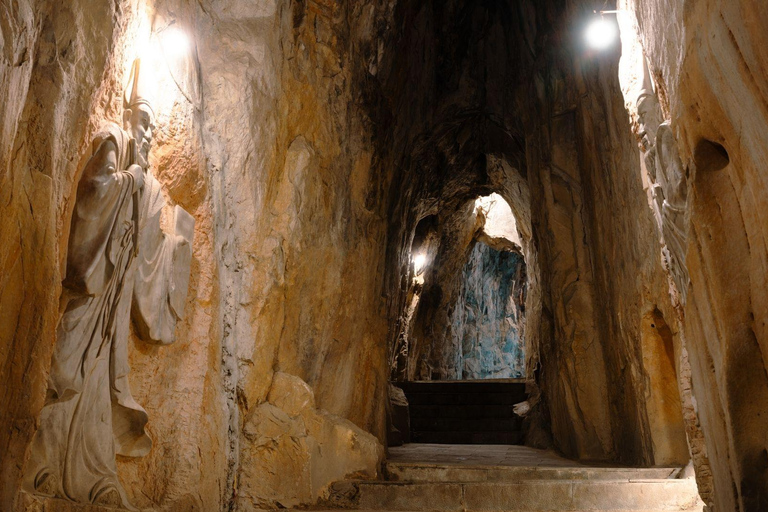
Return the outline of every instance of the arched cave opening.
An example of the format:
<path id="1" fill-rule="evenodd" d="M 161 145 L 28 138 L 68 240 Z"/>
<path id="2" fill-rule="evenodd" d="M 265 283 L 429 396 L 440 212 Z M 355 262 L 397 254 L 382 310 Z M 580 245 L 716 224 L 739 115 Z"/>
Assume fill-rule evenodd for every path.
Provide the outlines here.
<path id="1" fill-rule="evenodd" d="M 529 248 L 529 240 L 523 238 L 511 206 L 496 192 L 457 203 L 455 211 L 444 211 L 439 205 L 437 212 L 421 219 L 415 227 L 408 258 L 408 290 L 392 355 L 391 373 L 389 443 L 396 447 L 404 442 L 462 444 L 514 444 L 522 441 L 522 420 L 514 415 L 514 406 L 525 400 L 525 312 L 528 282 L 524 248 Z"/>
<path id="2" fill-rule="evenodd" d="M 440 224 L 438 215 L 427 216 L 417 224 L 410 250 L 411 281 L 395 349 L 391 379 L 396 380 L 464 380 L 525 377 L 525 357 L 524 326 L 527 274 L 522 238 L 513 211 L 501 195 L 493 193 L 469 203 L 472 209 L 462 208 L 467 218 L 456 215 L 447 216 L 453 224 L 449 226 Z M 421 301 L 422 292 L 426 300 Z"/>

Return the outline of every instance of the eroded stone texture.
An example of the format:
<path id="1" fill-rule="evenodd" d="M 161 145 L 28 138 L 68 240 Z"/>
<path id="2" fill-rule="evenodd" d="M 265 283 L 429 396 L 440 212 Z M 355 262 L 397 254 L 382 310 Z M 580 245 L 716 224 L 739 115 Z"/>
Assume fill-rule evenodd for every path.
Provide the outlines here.
<path id="1" fill-rule="evenodd" d="M 238 510 L 291 507 L 312 502 L 325 494 L 331 483 L 347 478 L 369 478 L 377 476 L 379 462 L 383 456 L 383 448 L 376 438 L 348 421 L 315 408 L 313 392 L 300 378 L 280 372 L 274 374 L 268 400 L 249 412 L 244 425 L 236 504 Z"/>
<path id="2" fill-rule="evenodd" d="M 222 324 L 225 398 L 229 416 L 227 495 L 236 495 L 235 479 L 248 482 L 250 498 L 239 503 L 310 502 L 325 482 L 312 482 L 289 494 L 264 493 L 268 487 L 258 481 L 262 466 L 251 443 L 241 438 L 240 430 L 252 411 L 270 397 L 274 370 L 298 376 L 312 388 L 317 406 L 339 417 L 317 415 L 306 428 L 326 432 L 312 437 L 324 440 L 329 474 L 339 476 L 333 456 L 346 453 L 346 446 L 333 446 L 332 426 L 343 417 L 385 440 L 386 347 L 382 340 L 387 328 L 381 298 L 385 222 L 380 197 L 383 177 L 372 173 L 372 150 L 366 117 L 353 90 L 370 58 L 378 13 L 375 8 L 344 3 L 258 2 L 258 8 L 238 1 L 209 3 L 201 17 L 199 37 L 206 119 L 205 132 L 213 183 L 213 198 L 216 213 L 214 232 L 218 242 L 219 284 L 223 292 L 219 313 Z M 283 486 L 304 478 L 304 466 L 298 462 L 278 474 Z M 380 454 L 369 450 L 349 458 L 368 456 L 367 464 L 375 464 Z M 308 444 L 313 465 L 322 465 L 322 457 Z M 276 462 L 290 456 L 277 449 Z"/>
<path id="3" fill-rule="evenodd" d="M 57 316 L 56 303 L 60 278 L 77 168 L 81 168 L 97 125 L 116 114 L 126 65 L 136 53 L 139 36 L 174 24 L 192 37 L 191 53 L 167 64 L 160 91 L 164 96 L 152 164 L 171 201 L 194 213 L 196 226 L 190 295 L 176 345 L 163 351 L 131 345 L 132 393 L 153 418 L 147 426 L 156 443 L 148 456 L 138 461 L 118 460 L 118 472 L 131 502 L 143 509 L 221 510 L 233 499 L 238 471 L 245 471 L 239 445 L 248 412 L 266 402 L 274 367 L 284 367 L 303 376 L 314 389 L 318 405 L 342 416 L 317 412 L 307 430 L 328 447 L 312 460 L 349 452 L 349 459 L 369 468 L 382 457 L 379 449 L 349 449 L 357 440 L 344 416 L 383 438 L 386 384 L 385 323 L 381 297 L 384 220 L 381 197 L 384 179 L 370 173 L 372 157 L 363 110 L 350 104 L 352 79 L 376 63 L 377 47 L 370 42 L 388 8 L 279 2 L 221 2 L 127 1 L 94 7 L 90 1 L 61 4 L 42 2 L 21 2 L 2 12 L 4 51 L 2 86 L 17 102 L 3 116 L 4 215 L 28 220 L 3 226 L 3 241 L 3 288 L 20 291 L 3 295 L 3 378 L 8 395 L 2 417 L 16 426 L 3 432 L 3 460 L 3 481 L 17 481 L 42 400 Z M 326 474 L 338 479 L 347 473 L 346 459 L 334 463 L 330 457 Z M 318 477 L 301 500 L 315 499 L 326 481 Z M 3 507 L 12 502 L 18 487 L 3 485 Z M 28 495 L 20 499 L 32 508 L 57 506 L 30 502 Z"/>
<path id="4" fill-rule="evenodd" d="M 575 28 L 594 6 L 525 0 L 505 2 L 287 1 L 126 0 L 115 3 L 16 0 L 2 5 L 2 98 L 0 201 L 0 222 L 0 391 L 2 482 L 0 509 L 64 510 L 69 506 L 36 502 L 17 487 L 43 402 L 56 325 L 75 187 L 99 124 L 118 115 L 120 94 L 139 35 L 174 23 L 190 33 L 194 43 L 184 62 L 168 66 L 152 165 L 169 201 L 192 213 L 196 220 L 189 296 L 175 344 L 161 350 L 130 344 L 133 397 L 148 411 L 155 445 L 144 459 L 118 461 L 118 474 L 132 503 L 146 510 L 215 510 L 313 502 L 332 477 L 370 469 L 382 453 L 367 433 L 384 440 L 388 366 L 398 358 L 396 339 L 422 310 L 414 302 L 411 244 L 420 221 L 436 215 L 438 226 L 458 211 L 465 222 L 475 197 L 498 192 L 518 218 L 530 292 L 526 298 L 526 371 L 533 398 L 526 422 L 570 457 L 649 464 L 684 456 L 679 425 L 667 398 L 670 365 L 647 321 L 658 312 L 668 325 L 685 424 L 700 483 L 709 455 L 719 510 L 758 510 L 765 483 L 765 317 L 764 188 L 760 177 L 767 164 L 765 11 L 759 1 L 624 2 L 634 12 L 660 102 L 686 170 L 688 222 L 686 262 L 691 281 L 682 323 L 668 291 L 655 220 L 644 194 L 640 159 L 627 123 L 617 75 L 618 53 L 591 54 L 576 44 Z M 436 305 L 459 289 L 445 274 L 432 300 Z M 449 236 L 466 248 L 476 230 L 474 220 Z M 424 343 L 427 364 L 406 370 L 431 376 L 432 347 Z"/>
<path id="5" fill-rule="evenodd" d="M 515 251 L 498 251 L 481 242 L 477 242 L 462 272 L 463 282 L 453 308 L 450 336 L 456 339 L 454 343 L 460 347 L 459 361 L 461 371 L 458 378 L 471 379 L 494 378 L 520 378 L 524 376 L 523 329 L 523 310 L 525 299 L 525 265 L 522 255 Z"/>
<path id="6" fill-rule="evenodd" d="M 424 281 L 416 314 L 408 341 L 408 361 L 406 373 L 408 380 L 452 379 L 461 378 L 462 366 L 460 361 L 461 349 L 461 338 L 450 339 L 449 334 L 452 322 L 451 312 L 457 303 L 463 280 L 462 271 L 475 243 L 475 238 L 484 221 L 483 217 L 475 214 L 474 200 L 465 203 L 455 211 L 438 213 L 439 223 L 437 235 L 439 240 L 434 258 L 430 258 L 429 264 L 425 271 Z"/>
<path id="7" fill-rule="evenodd" d="M 763 319 L 768 305 L 765 295 L 766 265 L 764 205 L 768 196 L 762 177 L 768 158 L 766 102 L 768 59 L 764 48 L 768 15 L 761 3 L 747 0 L 736 2 L 701 2 L 685 7 L 664 2 L 621 2 L 636 17 L 638 30 L 636 36 L 644 49 L 665 117 L 669 119 L 680 159 L 688 172 L 686 226 L 688 231 L 686 264 L 690 279 L 686 303 L 680 313 L 691 367 L 692 389 L 711 467 L 715 495 L 707 484 L 703 489 L 717 510 L 761 510 L 768 501 L 768 470 L 765 462 L 766 438 L 755 433 L 767 431 L 765 406 L 768 389 L 768 350 Z M 697 476 L 710 474 L 710 467 L 697 462 Z M 700 437 L 691 449 L 702 453 Z"/>

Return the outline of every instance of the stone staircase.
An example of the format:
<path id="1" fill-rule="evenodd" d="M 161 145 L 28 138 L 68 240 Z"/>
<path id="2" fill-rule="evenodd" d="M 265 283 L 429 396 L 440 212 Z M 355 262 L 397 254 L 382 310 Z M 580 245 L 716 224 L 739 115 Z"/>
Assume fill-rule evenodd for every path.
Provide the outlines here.
<path id="1" fill-rule="evenodd" d="M 443 463 L 390 460 L 384 465 L 384 480 L 372 481 L 347 481 L 334 484 L 326 507 L 363 510 L 472 512 L 477 511 L 507 511 L 511 512 L 554 511 L 584 512 L 589 511 L 661 512 L 672 511 L 700 512 L 703 508 L 694 479 L 678 479 L 680 468 L 616 468 L 583 466 L 531 448 L 514 447 L 534 454 L 545 454 L 540 465 L 513 465 L 508 462 L 498 465 L 484 465 L 447 462 Z M 525 462 L 526 454 L 520 461 Z"/>
<path id="2" fill-rule="evenodd" d="M 417 443 L 462 444 L 518 444 L 522 442 L 522 419 L 513 413 L 513 405 L 526 400 L 525 385 L 522 380 L 502 380 L 464 381 L 420 381 L 393 383 L 403 390 L 409 403 L 410 415 L 411 441 Z"/>

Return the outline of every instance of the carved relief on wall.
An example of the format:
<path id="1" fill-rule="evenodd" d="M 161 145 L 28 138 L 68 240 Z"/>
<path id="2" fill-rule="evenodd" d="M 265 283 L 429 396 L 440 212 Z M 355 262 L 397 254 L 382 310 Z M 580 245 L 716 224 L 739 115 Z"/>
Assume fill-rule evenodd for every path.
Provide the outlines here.
<path id="1" fill-rule="evenodd" d="M 63 314 L 58 326 L 45 403 L 25 471 L 24 487 L 28 492 L 80 502 L 131 508 L 117 476 L 115 454 L 134 457 L 148 454 L 152 443 L 145 430 L 147 414 L 131 395 L 128 380 L 128 341 L 130 317 L 143 341 L 165 345 L 173 342 L 176 323 L 183 315 L 189 280 L 194 219 L 178 205 L 173 209 L 170 233 L 160 228 L 161 215 L 167 207 L 162 188 L 149 169 L 148 158 L 155 118 L 147 93 L 151 88 L 146 76 L 141 76 L 139 59 L 134 63 L 125 103 L 124 129 L 113 123 L 104 126 L 93 142 L 92 153 L 79 180 L 68 245 L 66 274 L 62 293 Z"/>
<path id="2" fill-rule="evenodd" d="M 658 100 L 652 88 L 646 67 L 644 86 L 637 99 L 637 109 L 643 157 L 650 184 L 653 201 L 653 208 L 663 248 L 662 252 L 666 266 L 676 287 L 681 303 L 685 304 L 689 278 L 685 262 L 687 233 L 686 215 L 687 203 L 687 174 L 680 158 L 672 129 L 669 121 L 661 122 L 662 115 Z"/>

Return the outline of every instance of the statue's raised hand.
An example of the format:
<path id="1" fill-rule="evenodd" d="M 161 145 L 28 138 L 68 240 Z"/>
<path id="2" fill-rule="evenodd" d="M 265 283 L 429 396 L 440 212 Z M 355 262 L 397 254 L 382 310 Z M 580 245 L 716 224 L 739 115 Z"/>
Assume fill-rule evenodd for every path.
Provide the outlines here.
<path id="1" fill-rule="evenodd" d="M 144 170 L 139 164 L 133 164 L 128 167 L 127 172 L 133 176 L 134 180 L 134 191 L 141 189 L 144 185 Z"/>

